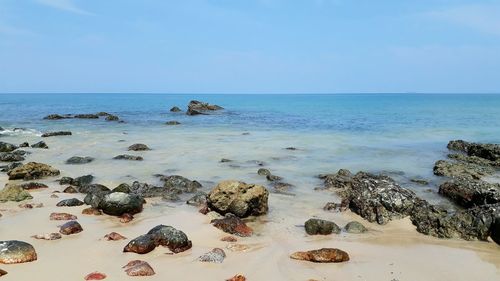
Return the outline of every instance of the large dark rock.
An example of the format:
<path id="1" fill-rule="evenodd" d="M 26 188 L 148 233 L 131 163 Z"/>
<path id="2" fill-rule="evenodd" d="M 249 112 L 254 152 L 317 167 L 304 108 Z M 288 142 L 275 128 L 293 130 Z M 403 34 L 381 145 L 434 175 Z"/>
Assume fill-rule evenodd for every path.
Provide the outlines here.
<path id="1" fill-rule="evenodd" d="M 109 114 L 105 117 L 106 122 L 107 121 L 119 121 L 119 117 L 115 115 Z"/>
<path id="2" fill-rule="evenodd" d="M 440 160 L 435 163 L 433 170 L 435 175 L 448 177 L 455 178 L 460 177 L 472 179 L 479 179 L 484 176 L 493 174 L 496 170 L 491 167 L 487 166 L 481 166 L 476 164 L 465 162 L 451 162 L 443 160 Z"/>
<path id="3" fill-rule="evenodd" d="M 164 187 L 168 190 L 176 190 L 181 192 L 182 193 L 193 193 L 197 191 L 198 189 L 202 187 L 202 185 L 197 181 L 193 181 L 181 176 L 177 175 L 173 175 L 171 176 L 167 176 L 161 177 L 161 181 L 165 182 L 164 183 Z"/>
<path id="4" fill-rule="evenodd" d="M 466 208 L 488 204 L 500 203 L 500 184 L 492 184 L 484 181 L 467 179 L 462 178 L 458 178 L 446 182 L 440 185 L 439 189 L 439 193 L 449 198 L 458 204 Z"/>
<path id="5" fill-rule="evenodd" d="M 175 253 L 179 253 L 187 250 L 192 247 L 192 242 L 190 241 L 185 233 L 170 226 L 158 225 L 150 230 L 147 234 L 139 236 L 128 243 L 125 247 L 123 251 L 126 252 L 132 252 L 140 254 L 148 253 L 155 249 L 157 246 L 161 246 L 168 247 L 171 252 Z"/>
<path id="6" fill-rule="evenodd" d="M 203 102 L 192 100 L 188 105 L 188 109 L 186 113 L 188 115 L 194 115 L 205 114 L 210 111 L 214 111 L 224 109 L 218 105 L 214 105 Z"/>
<path id="7" fill-rule="evenodd" d="M 60 174 L 60 171 L 46 164 L 33 162 L 28 163 L 13 169 L 8 172 L 9 180 L 13 180 L 20 179 L 29 180 L 38 179 L 51 176 L 56 176 Z"/>
<path id="8" fill-rule="evenodd" d="M 34 248 L 31 244 L 21 241 L 13 240 L 8 241 L 0 241 L 0 263 L 7 264 L 21 263 L 34 261 L 37 260 L 37 254 Z"/>
<path id="9" fill-rule="evenodd" d="M 119 192 L 115 192 L 106 194 L 100 202 L 98 208 L 102 210 L 106 214 L 116 216 L 120 216 L 124 214 L 130 214 L 132 215 L 141 212 L 143 208 L 143 203 L 144 201 L 142 197 L 136 195 Z"/>
<path id="10" fill-rule="evenodd" d="M 81 119 L 98 119 L 99 117 L 99 115 L 95 114 L 78 114 L 74 115 L 74 118 Z"/>
<path id="11" fill-rule="evenodd" d="M 11 152 L 17 149 L 18 147 L 15 145 L 8 143 L 4 142 L 0 142 L 0 152 Z"/>
<path id="12" fill-rule="evenodd" d="M 56 204 L 56 206 L 61 207 L 67 207 L 80 206 L 84 204 L 85 203 L 76 198 L 69 198 L 71 199 L 66 199 L 62 200 Z"/>
<path id="13" fill-rule="evenodd" d="M 51 114 L 46 116 L 42 119 L 49 120 L 56 120 L 65 119 L 74 118 L 71 115 L 67 114 L 63 115 L 55 114 Z"/>
<path id="14" fill-rule="evenodd" d="M 151 150 L 147 145 L 139 143 L 135 143 L 137 144 L 134 144 L 128 147 L 128 150 L 131 151 L 144 151 Z"/>
<path id="15" fill-rule="evenodd" d="M 75 178 L 71 180 L 70 184 L 75 186 L 80 187 L 91 184 L 94 178 L 94 176 L 90 175 L 85 175 L 83 176 L 82 176 Z"/>
<path id="16" fill-rule="evenodd" d="M 42 137 L 46 137 L 59 136 L 65 136 L 72 135 L 72 132 L 68 131 L 58 131 L 54 132 L 49 132 L 42 134 Z"/>
<path id="17" fill-rule="evenodd" d="M 248 184 L 238 181 L 229 181 L 221 181 L 217 186 L 212 189 L 208 196 L 207 205 L 213 210 L 221 214 L 231 213 L 239 217 L 257 216 L 266 214 L 268 210 L 268 199 L 269 193 L 266 188 L 260 185 Z"/>
<path id="18" fill-rule="evenodd" d="M 95 159 L 92 157 L 87 157 L 89 156 L 84 157 L 78 156 L 74 156 L 66 160 L 66 164 L 84 164 L 92 162 Z"/>
<path id="19" fill-rule="evenodd" d="M 470 156 L 475 156 L 493 161 L 500 160 L 500 144 L 490 144 L 472 143 L 461 140 L 455 140 L 448 143 L 448 149 L 453 150 L 461 151 L 465 153 Z"/>
<path id="20" fill-rule="evenodd" d="M 36 143 L 30 146 L 33 148 L 49 149 L 47 148 L 49 148 L 47 144 L 43 141 L 41 141 Z"/>
<path id="21" fill-rule="evenodd" d="M 0 161 L 5 162 L 15 162 L 24 161 L 25 159 L 24 157 L 18 154 L 14 153 L 5 152 L 1 152 L 0 155 Z"/>
<path id="22" fill-rule="evenodd" d="M 170 111 L 171 112 L 181 112 L 182 111 L 179 107 L 175 106 L 171 108 Z"/>
<path id="23" fill-rule="evenodd" d="M 83 229 L 81 225 L 76 221 L 70 221 L 65 223 L 61 226 L 59 231 L 61 234 L 68 235 L 79 233 L 83 231 Z"/>

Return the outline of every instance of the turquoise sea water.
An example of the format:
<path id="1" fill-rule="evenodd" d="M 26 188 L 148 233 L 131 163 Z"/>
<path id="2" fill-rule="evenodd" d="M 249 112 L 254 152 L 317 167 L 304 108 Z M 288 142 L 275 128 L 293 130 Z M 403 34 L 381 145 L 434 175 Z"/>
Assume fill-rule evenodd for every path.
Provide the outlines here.
<path id="1" fill-rule="evenodd" d="M 266 162 L 267 166 L 296 186 L 296 192 L 308 192 L 320 183 L 314 176 L 320 173 L 333 172 L 341 168 L 348 168 L 352 170 L 390 171 L 403 182 L 418 192 L 430 188 L 417 186 L 407 181 L 411 177 L 422 177 L 439 182 L 431 173 L 435 160 L 446 158 L 446 143 L 453 139 L 500 143 L 500 95 L 406 94 L 320 95 L 223 95 L 99 94 L 2 94 L 0 98 L 0 126 L 4 128 L 1 139 L 15 143 L 38 141 L 41 131 L 72 130 L 75 136 L 71 138 L 51 138 L 45 139 L 52 148 L 43 154 L 37 150 L 31 157 L 65 168 L 71 176 L 81 172 L 74 167 L 64 166 L 64 160 L 74 155 L 94 156 L 99 160 L 85 166 L 88 171 L 114 184 L 132 178 L 143 181 L 153 180 L 150 175 L 168 170 L 200 179 L 215 182 L 224 178 L 236 178 L 254 182 L 263 180 L 254 175 L 256 168 L 247 161 L 257 160 Z M 146 154 L 141 169 L 133 168 L 109 159 L 122 152 L 124 147 L 135 142 L 142 142 L 154 147 L 155 153 Z M 125 123 L 107 122 L 103 120 L 42 120 L 44 116 L 54 113 L 94 113 L 104 111 L 118 115 Z M 195 116 L 168 112 L 173 105 L 185 110 L 191 98 L 220 105 L 226 109 L 213 115 Z M 233 167 L 218 164 L 218 160 L 223 157 L 236 160 Z M 179 126 L 165 126 L 165 121 L 176 120 L 183 124 Z M 290 146 L 298 147 L 297 151 L 284 150 Z M 27 130 L 14 132 L 13 128 L 24 128 Z M 430 187 L 436 189 L 437 184 Z"/>

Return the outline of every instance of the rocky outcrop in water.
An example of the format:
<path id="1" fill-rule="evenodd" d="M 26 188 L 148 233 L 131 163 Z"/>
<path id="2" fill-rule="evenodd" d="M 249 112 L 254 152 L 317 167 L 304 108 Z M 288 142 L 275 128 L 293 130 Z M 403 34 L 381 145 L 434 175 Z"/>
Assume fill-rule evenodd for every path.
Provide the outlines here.
<path id="1" fill-rule="evenodd" d="M 465 162 L 453 162 L 442 160 L 440 160 L 435 163 L 434 169 L 434 174 L 440 176 L 444 176 L 454 178 L 458 177 L 462 177 L 472 179 L 479 179 L 484 176 L 493 174 L 495 171 L 494 169 L 488 166 L 483 166 L 471 163 Z"/>
<path id="2" fill-rule="evenodd" d="M 15 162 L 24 161 L 25 159 L 24 157 L 18 154 L 14 153 L 4 152 L 0 152 L 0 161 L 3 162 Z"/>
<path id="3" fill-rule="evenodd" d="M 94 157 L 87 157 L 89 156 L 84 157 L 78 156 L 74 156 L 67 159 L 65 163 L 68 164 L 74 165 L 79 164 L 86 164 L 91 162 L 96 159 L 92 158 Z"/>
<path id="4" fill-rule="evenodd" d="M 4 142 L 0 142 L 0 152 L 11 152 L 17 149 L 18 147 L 15 145 L 8 143 Z"/>
<path id="5" fill-rule="evenodd" d="M 269 193 L 266 188 L 260 185 L 251 184 L 247 184 L 243 182 L 230 180 L 228 181 L 222 181 L 209 193 L 207 203 L 209 208 L 221 214 L 231 213 L 242 218 L 250 216 L 259 216 L 267 213 L 268 209 L 268 199 Z"/>
<path id="6" fill-rule="evenodd" d="M 145 254 L 150 252 L 158 246 L 163 246 L 168 248 L 174 253 L 179 253 L 187 250 L 192 247 L 192 242 L 190 241 L 185 233 L 170 226 L 158 225 L 150 230 L 147 234 L 138 237 L 129 242 L 125 247 L 123 251 L 126 252 L 132 252 L 140 254 Z"/>
<path id="7" fill-rule="evenodd" d="M 143 161 L 144 159 L 143 157 L 139 156 L 124 154 L 116 156 L 112 159 L 119 160 L 126 160 L 139 161 Z"/>
<path id="8" fill-rule="evenodd" d="M 492 161 L 496 161 L 500 160 L 500 144 L 493 144 L 473 143 L 461 140 L 454 140 L 449 142 L 447 146 L 449 150 L 454 150 L 463 152 L 470 156 L 474 156 L 478 157 Z"/>
<path id="9" fill-rule="evenodd" d="M 39 141 L 41 142 L 38 142 L 30 146 L 33 148 L 47 149 L 49 148 L 47 144 L 43 141 Z"/>
<path id="10" fill-rule="evenodd" d="M 168 121 L 164 124 L 168 125 L 173 126 L 182 124 L 179 122 L 174 120 L 172 121 Z"/>
<path id="11" fill-rule="evenodd" d="M 47 132 L 41 135 L 43 136 L 40 137 L 46 137 L 61 136 L 65 136 L 72 135 L 72 132 L 68 131 L 57 131 L 55 132 Z"/>
<path id="12" fill-rule="evenodd" d="M 0 241 L 0 263 L 7 264 L 11 264 L 29 262 L 37 260 L 37 254 L 34 248 L 31 244 L 21 241 L 13 240 L 8 241 Z"/>
<path id="13" fill-rule="evenodd" d="M 146 151 L 151 150 L 147 145 L 139 143 L 135 143 L 137 144 L 130 145 L 128 148 L 129 151 Z"/>
<path id="14" fill-rule="evenodd" d="M 221 110 L 224 108 L 217 105 L 213 105 L 208 103 L 202 102 L 196 100 L 192 100 L 188 105 L 188 109 L 186 113 L 188 115 L 195 115 L 206 114 L 209 112 L 214 111 Z"/>
<path id="15" fill-rule="evenodd" d="M 455 202 L 461 206 L 467 208 L 489 204 L 500 203 L 500 184 L 493 184 L 480 180 L 475 180 L 463 178 L 457 178 L 447 181 L 439 186 L 439 193 Z"/>
<path id="16" fill-rule="evenodd" d="M 181 112 L 182 111 L 179 107 L 175 106 L 171 108 L 170 111 L 171 112 Z"/>

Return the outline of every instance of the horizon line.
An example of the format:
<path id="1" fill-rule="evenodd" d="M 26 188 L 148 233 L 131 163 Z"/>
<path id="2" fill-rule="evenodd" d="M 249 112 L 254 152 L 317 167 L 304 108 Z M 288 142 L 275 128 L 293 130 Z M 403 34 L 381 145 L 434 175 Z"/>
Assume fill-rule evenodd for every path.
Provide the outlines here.
<path id="1" fill-rule="evenodd" d="M 227 92 L 223 93 L 211 92 L 0 92 L 0 95 L 9 95 L 18 94 L 22 95 L 37 94 L 101 94 L 109 95 L 122 94 L 147 94 L 151 95 L 155 94 L 162 95 L 375 95 L 379 94 L 410 95 L 499 95 L 500 92 L 330 92 L 332 93 L 324 92 L 304 92 L 282 93 L 272 92 L 268 93 L 260 92 L 231 93 Z"/>

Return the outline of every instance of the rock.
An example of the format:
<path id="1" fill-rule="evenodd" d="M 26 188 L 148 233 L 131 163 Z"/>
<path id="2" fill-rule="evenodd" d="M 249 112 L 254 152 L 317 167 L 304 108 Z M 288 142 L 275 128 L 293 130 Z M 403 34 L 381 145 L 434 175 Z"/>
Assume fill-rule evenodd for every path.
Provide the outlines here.
<path id="1" fill-rule="evenodd" d="M 41 189 L 48 188 L 48 186 L 44 184 L 36 182 L 27 182 L 29 183 L 25 183 L 19 184 L 20 187 L 26 190 L 30 190 Z"/>
<path id="2" fill-rule="evenodd" d="M 447 148 L 450 150 L 454 150 L 458 151 L 467 152 L 468 147 L 470 143 L 467 142 L 462 140 L 453 140 L 448 143 Z"/>
<path id="3" fill-rule="evenodd" d="M 30 146 L 33 148 L 49 149 L 47 148 L 49 148 L 47 144 L 43 141 L 41 141 L 36 143 Z"/>
<path id="4" fill-rule="evenodd" d="M 251 246 L 243 244 L 232 243 L 228 245 L 227 244 L 226 248 L 231 251 L 236 252 L 243 252 L 247 251 L 251 249 Z"/>
<path id="5" fill-rule="evenodd" d="M 34 248 L 31 244 L 22 241 L 14 240 L 7 241 L 0 241 L 0 263 L 7 264 L 11 264 L 29 262 L 37 260 L 37 254 Z"/>
<path id="6" fill-rule="evenodd" d="M 8 272 L 4 270 L 0 269 L 0 277 L 8 274 Z"/>
<path id="7" fill-rule="evenodd" d="M 240 274 L 238 274 L 234 276 L 229 279 L 225 280 L 228 281 L 246 281 L 246 277 Z"/>
<path id="8" fill-rule="evenodd" d="M 59 198 L 59 196 L 55 194 L 53 194 L 49 197 L 52 198 Z"/>
<path id="9" fill-rule="evenodd" d="M 29 143 L 28 142 L 24 142 L 20 144 L 19 147 L 20 147 L 24 148 L 29 147 Z"/>
<path id="10" fill-rule="evenodd" d="M 11 152 L 17 149 L 18 147 L 16 145 L 4 142 L 0 142 L 0 152 Z"/>
<path id="11" fill-rule="evenodd" d="M 238 181 L 222 181 L 209 193 L 207 203 L 210 209 L 214 210 L 221 214 L 232 213 L 239 217 L 247 217 L 252 215 L 255 216 L 266 214 L 268 210 L 268 197 L 269 193 L 266 188 L 260 185 L 248 184 Z"/>
<path id="12" fill-rule="evenodd" d="M 8 172 L 7 173 L 14 169 L 23 165 L 21 162 L 15 162 L 8 165 L 2 166 L 0 166 L 0 169 L 1 167 L 0 171 L 4 172 Z"/>
<path id="13" fill-rule="evenodd" d="M 33 235 L 32 238 L 44 240 L 57 240 L 62 238 L 61 234 L 57 233 L 47 233 L 45 234 L 41 234 Z"/>
<path id="14" fill-rule="evenodd" d="M 199 182 L 190 180 L 184 177 L 177 175 L 173 175 L 171 176 L 161 177 L 161 181 L 165 182 L 164 183 L 164 188 L 168 191 L 176 190 L 174 191 L 181 191 L 178 193 L 191 193 L 196 192 L 199 188 L 203 187 L 202 186 Z"/>
<path id="15" fill-rule="evenodd" d="M 18 205 L 18 207 L 23 208 L 29 209 L 38 208 L 42 208 L 44 206 L 43 203 L 33 204 L 29 203 L 26 203 Z"/>
<path id="16" fill-rule="evenodd" d="M 72 194 L 74 193 L 78 193 L 78 191 L 75 187 L 71 186 L 69 186 L 63 190 L 63 193 L 68 193 Z"/>
<path id="17" fill-rule="evenodd" d="M 196 206 L 201 206 L 206 205 L 207 199 L 207 194 L 203 192 L 200 192 L 198 193 L 189 199 L 188 199 L 186 203 L 189 205 Z"/>
<path id="18" fill-rule="evenodd" d="M 70 199 L 66 199 L 62 200 L 56 204 L 56 206 L 61 207 L 67 207 L 80 206 L 84 204 L 85 203 L 76 198 L 72 198 Z"/>
<path id="19" fill-rule="evenodd" d="M 334 233 L 339 234 L 341 231 L 340 227 L 333 222 L 325 220 L 320 219 L 316 219 L 312 218 L 314 219 L 310 219 L 305 222 L 305 229 L 307 234 L 312 235 L 328 235 Z"/>
<path id="20" fill-rule="evenodd" d="M 73 178 L 69 177 L 63 177 L 55 181 L 58 181 L 60 185 L 69 184 L 71 184 L 73 180 Z"/>
<path id="21" fill-rule="evenodd" d="M 128 263 L 128 264 L 123 267 L 124 268 L 127 275 L 132 276 L 151 276 L 155 274 L 155 273 L 153 269 L 147 262 L 138 260 L 135 260 Z"/>
<path id="22" fill-rule="evenodd" d="M 295 147 L 287 147 L 284 149 L 289 150 L 293 150 L 291 151 L 299 150 Z"/>
<path id="23" fill-rule="evenodd" d="M 71 221 L 67 222 L 61 226 L 59 231 L 61 234 L 68 235 L 75 234 L 80 232 L 84 230 L 83 229 L 81 225 L 76 221 Z"/>
<path id="24" fill-rule="evenodd" d="M 73 118 L 84 119 L 97 119 L 100 117 L 96 114 L 77 114 L 73 116 L 75 117 Z"/>
<path id="25" fill-rule="evenodd" d="M 188 115 L 194 115 L 205 114 L 209 111 L 214 111 L 223 109 L 223 108 L 217 105 L 212 105 L 207 103 L 194 100 L 192 100 L 188 105 L 188 109 L 186 113 Z"/>
<path id="26" fill-rule="evenodd" d="M 482 158 L 489 160 L 494 161 L 500 160 L 500 144 L 490 144 L 472 143 L 461 140 L 455 140 L 448 143 L 448 149 L 461 151 L 466 153 L 470 156 L 474 156 Z"/>
<path id="27" fill-rule="evenodd" d="M 84 175 L 71 180 L 70 184 L 78 187 L 82 187 L 91 184 L 94 178 L 92 175 Z"/>
<path id="28" fill-rule="evenodd" d="M 233 160 L 225 158 L 223 158 L 218 162 L 223 163 L 233 162 Z"/>
<path id="29" fill-rule="evenodd" d="M 87 215 L 102 215 L 102 211 L 98 209 L 90 207 L 91 208 L 87 208 L 82 210 L 82 214 Z"/>
<path id="30" fill-rule="evenodd" d="M 259 174 L 257 175 L 267 176 L 271 175 L 271 172 L 267 169 L 263 168 L 259 168 L 261 169 L 258 169 L 257 173 Z"/>
<path id="31" fill-rule="evenodd" d="M 116 232 L 112 232 L 104 236 L 105 239 L 109 241 L 115 241 L 127 239 L 127 238 Z"/>
<path id="32" fill-rule="evenodd" d="M 109 114 L 110 115 L 106 116 L 105 120 L 108 121 L 119 121 L 119 117 L 118 116 Z"/>
<path id="33" fill-rule="evenodd" d="M 130 155 L 126 154 L 123 154 L 121 155 L 116 156 L 112 159 L 121 160 L 125 160 L 140 161 L 144 160 L 143 157 L 139 156 Z"/>
<path id="34" fill-rule="evenodd" d="M 144 151 L 151 150 L 147 145 L 138 143 L 136 144 L 134 144 L 128 147 L 128 150 L 131 151 Z"/>
<path id="35" fill-rule="evenodd" d="M 238 241 L 236 237 L 232 236 L 225 236 L 220 239 L 220 240 L 224 242 L 236 242 Z"/>
<path id="36" fill-rule="evenodd" d="M 112 190 L 112 192 L 119 192 L 126 193 L 130 193 L 131 191 L 130 185 L 126 184 L 127 183 L 123 183 L 119 185 Z"/>
<path id="37" fill-rule="evenodd" d="M 5 202 L 10 201 L 19 202 L 25 200 L 34 198 L 29 193 L 19 186 L 13 185 L 8 185 L 0 191 L 0 202 Z"/>
<path id="38" fill-rule="evenodd" d="M 225 251 L 219 248 L 214 248 L 214 249 L 198 257 L 198 261 L 205 262 L 218 263 L 222 263 L 226 256 Z"/>
<path id="39" fill-rule="evenodd" d="M 54 212 L 50 214 L 50 220 L 76 220 L 77 218 L 77 216 L 67 213 L 56 213 Z"/>
<path id="40" fill-rule="evenodd" d="M 175 253 L 179 253 L 187 250 L 192 247 L 192 243 L 187 237 L 185 233 L 170 226 L 158 225 L 150 230 L 147 234 L 139 236 L 128 243 L 125 247 L 123 251 L 126 252 L 132 252 L 140 254 L 145 254 L 150 252 L 158 246 L 168 247 L 171 252 Z"/>
<path id="41" fill-rule="evenodd" d="M 411 179 L 410 180 L 410 181 L 416 183 L 420 185 L 429 185 L 429 182 L 427 180 L 418 178 L 413 178 Z"/>
<path id="42" fill-rule="evenodd" d="M 500 160 L 494 161 L 493 161 L 475 156 L 469 156 L 462 154 L 448 154 L 448 158 L 461 162 L 469 163 L 474 164 L 481 166 L 489 166 L 496 167 L 500 166 Z"/>
<path id="43" fill-rule="evenodd" d="M 179 107 L 175 106 L 171 108 L 170 111 L 171 112 L 181 112 L 182 111 Z"/>
<path id="44" fill-rule="evenodd" d="M 494 204 L 500 202 L 500 184 L 492 184 L 484 181 L 467 179 L 461 178 L 457 178 L 444 183 L 439 186 L 439 193 L 449 198 L 458 204 L 466 208 L 488 204 Z"/>
<path id="45" fill-rule="evenodd" d="M 327 211 L 336 212 L 342 212 L 347 210 L 348 208 L 348 203 L 345 199 L 344 201 L 340 203 L 330 202 L 326 203 L 324 207 L 323 206 L 323 210 Z"/>
<path id="46" fill-rule="evenodd" d="M 128 213 L 125 213 L 120 216 L 119 217 L 121 223 L 128 223 L 134 219 L 133 215 L 132 215 Z"/>
<path id="47" fill-rule="evenodd" d="M 65 136 L 72 135 L 72 132 L 68 131 L 57 131 L 55 132 L 49 132 L 42 134 L 41 138 L 42 137 L 46 137 L 59 136 Z"/>
<path id="48" fill-rule="evenodd" d="M 345 225 L 344 229 L 347 231 L 345 232 L 357 234 L 366 232 L 368 229 L 360 223 L 355 221 L 352 221 Z"/>
<path id="49" fill-rule="evenodd" d="M 105 274 L 98 272 L 92 272 L 84 277 L 85 280 L 102 280 L 106 278 L 107 277 L 106 274 Z"/>
<path id="50" fill-rule="evenodd" d="M 303 252 L 296 252 L 289 256 L 293 259 L 301 260 L 320 263 L 336 263 L 349 261 L 349 255 L 345 252 L 339 249 L 331 248 L 321 248 L 323 249 L 314 250 Z"/>
<path id="51" fill-rule="evenodd" d="M 141 212 L 143 208 L 143 198 L 136 195 L 119 192 L 114 192 L 104 196 L 103 200 L 99 203 L 98 208 L 102 210 L 106 214 L 115 216 L 119 216 L 127 213 L 132 215 Z"/>
<path id="52" fill-rule="evenodd" d="M 270 174 L 266 176 L 266 179 L 269 181 L 279 181 L 283 179 L 282 177 Z"/>
<path id="53" fill-rule="evenodd" d="M 26 159 L 22 156 L 17 154 L 11 153 L 4 152 L 0 153 L 0 161 L 5 162 L 14 162 L 23 161 Z"/>
<path id="54" fill-rule="evenodd" d="M 45 177 L 56 176 L 60 174 L 60 171 L 46 164 L 38 163 L 34 162 L 31 162 L 15 168 L 11 170 L 7 173 L 9 177 L 9 180 L 14 180 L 19 179 L 30 180 L 43 178 Z"/>
<path id="55" fill-rule="evenodd" d="M 352 184 L 353 180 L 353 176 L 351 172 L 348 170 L 344 169 L 340 169 L 337 173 L 333 174 L 321 175 L 319 175 L 319 178 L 324 180 L 324 182 L 325 188 L 330 189 L 343 189 L 350 188 Z"/>
<path id="56" fill-rule="evenodd" d="M 68 159 L 67 159 L 65 163 L 68 164 L 84 164 L 92 162 L 95 159 L 92 157 L 88 157 L 74 156 Z"/>
<path id="57" fill-rule="evenodd" d="M 72 118 L 72 116 L 67 114 L 65 115 L 53 114 L 51 114 L 46 116 L 42 119 L 49 120 L 54 120 L 67 119 Z"/>
<path id="58" fill-rule="evenodd" d="M 212 225 L 221 230 L 227 233 L 236 235 L 242 237 L 248 237 L 253 234 L 253 230 L 249 227 L 239 218 L 231 213 L 227 213 L 223 218 L 219 219 L 215 219 L 211 221 Z"/>
<path id="59" fill-rule="evenodd" d="M 164 124 L 172 126 L 176 125 L 180 125 L 181 123 L 177 121 L 173 120 L 172 121 L 168 121 Z"/>
<path id="60" fill-rule="evenodd" d="M 490 235 L 493 241 L 495 241 L 499 246 L 500 244 L 500 216 L 497 215 L 490 229 Z"/>
<path id="61" fill-rule="evenodd" d="M 463 162 L 449 162 L 444 160 L 440 160 L 435 163 L 433 170 L 435 175 L 451 177 L 451 178 L 462 177 L 472 179 L 479 179 L 484 176 L 492 174 L 496 171 L 490 167 L 480 166 L 475 164 Z"/>

